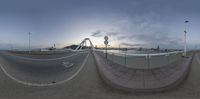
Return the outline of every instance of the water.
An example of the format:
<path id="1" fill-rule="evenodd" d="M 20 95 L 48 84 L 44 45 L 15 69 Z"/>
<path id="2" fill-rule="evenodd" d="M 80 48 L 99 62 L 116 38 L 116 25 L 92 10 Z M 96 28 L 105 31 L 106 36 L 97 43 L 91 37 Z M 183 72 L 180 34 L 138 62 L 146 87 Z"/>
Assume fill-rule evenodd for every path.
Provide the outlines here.
<path id="1" fill-rule="evenodd" d="M 107 50 L 107 52 L 116 53 L 120 53 L 133 54 L 142 54 L 155 53 L 161 53 L 157 51 L 153 51 L 147 50 L 149 51 L 145 51 L 131 50 L 124 51 L 122 50 Z M 105 51 L 104 49 L 103 51 Z"/>

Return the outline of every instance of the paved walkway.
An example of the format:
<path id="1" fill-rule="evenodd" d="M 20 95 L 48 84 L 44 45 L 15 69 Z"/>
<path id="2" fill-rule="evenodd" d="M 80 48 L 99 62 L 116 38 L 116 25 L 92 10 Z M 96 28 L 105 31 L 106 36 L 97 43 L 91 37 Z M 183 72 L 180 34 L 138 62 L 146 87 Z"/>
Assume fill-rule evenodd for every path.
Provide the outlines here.
<path id="1" fill-rule="evenodd" d="M 159 91 L 168 89 L 180 83 L 185 77 L 188 72 L 189 69 L 188 69 L 192 59 L 192 55 L 188 58 L 183 58 L 180 60 L 169 65 L 170 66 L 165 66 L 161 68 L 148 70 L 144 69 L 134 69 L 125 67 L 107 60 L 99 55 L 95 53 L 94 54 L 95 58 L 98 66 L 99 72 L 104 80 L 110 85 L 116 88 L 125 90 L 130 91 L 151 91 L 149 92 L 155 91 Z"/>

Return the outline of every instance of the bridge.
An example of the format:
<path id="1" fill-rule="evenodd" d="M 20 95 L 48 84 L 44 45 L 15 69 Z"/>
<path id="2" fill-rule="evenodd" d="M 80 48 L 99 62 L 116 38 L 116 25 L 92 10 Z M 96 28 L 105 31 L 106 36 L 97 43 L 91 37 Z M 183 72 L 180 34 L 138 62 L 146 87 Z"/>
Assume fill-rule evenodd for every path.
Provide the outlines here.
<path id="1" fill-rule="evenodd" d="M 105 98 L 110 97 L 114 99 L 119 99 L 122 95 L 122 97 L 137 98 L 143 97 L 145 99 L 149 99 L 149 97 L 155 98 L 159 96 L 164 98 L 176 96 L 178 98 L 183 97 L 180 95 L 184 95 L 190 97 L 190 92 L 198 93 L 200 91 L 198 87 L 200 81 L 198 77 L 199 71 L 200 70 L 199 65 L 200 65 L 199 52 L 190 52 L 188 55 L 189 58 L 185 58 L 181 57 L 181 53 L 179 52 L 156 54 L 145 54 L 141 55 L 135 54 L 130 55 L 115 53 L 108 53 L 108 59 L 105 59 L 105 53 L 94 48 L 92 43 L 89 38 L 85 38 L 80 44 L 75 51 L 67 50 L 61 53 L 50 54 L 46 55 L 32 55 L 14 52 L 1 51 L 0 54 L 0 85 L 1 89 L 0 98 L 21 98 L 19 99 L 27 98 L 50 98 L 63 98 L 61 97 L 70 98 Z M 142 96 L 144 91 L 158 91 L 156 94 L 151 94 L 147 97 Z M 86 41 L 90 42 L 91 49 L 87 50 L 82 49 Z M 180 83 L 184 81 L 191 65 L 193 67 L 191 71 L 185 84 Z M 168 87 L 173 88 L 174 91 L 163 93 L 159 93 L 159 91 L 169 90 Z M 140 91 L 142 94 L 135 95 L 135 91 Z M 178 85 L 179 85 L 179 84 L 183 85 L 178 88 L 174 87 Z M 134 91 L 133 93 L 126 93 L 126 91 Z"/>
<path id="2" fill-rule="evenodd" d="M 82 46 L 88 46 L 86 45 L 87 43 L 85 42 L 89 41 L 90 45 L 93 51 L 94 49 L 94 47 L 90 39 L 91 38 L 85 38 L 77 47 L 75 50 L 75 51 L 80 50 L 84 47 Z"/>

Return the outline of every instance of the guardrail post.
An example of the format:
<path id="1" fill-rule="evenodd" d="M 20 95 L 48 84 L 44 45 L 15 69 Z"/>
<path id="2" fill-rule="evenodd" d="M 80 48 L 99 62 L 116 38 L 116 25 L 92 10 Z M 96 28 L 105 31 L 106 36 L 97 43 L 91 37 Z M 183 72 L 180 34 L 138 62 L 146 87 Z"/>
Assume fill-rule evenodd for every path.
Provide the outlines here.
<path id="1" fill-rule="evenodd" d="M 169 58 L 170 54 L 168 54 L 170 53 L 166 54 L 168 65 L 168 67 L 170 63 Z"/>
<path id="2" fill-rule="evenodd" d="M 114 58 L 114 53 L 112 53 L 111 56 L 112 56 L 110 60 L 113 61 L 112 59 Z"/>
<path id="3" fill-rule="evenodd" d="M 147 60 L 148 66 L 147 64 L 148 67 L 146 68 L 150 69 L 150 57 L 151 57 L 148 52 L 147 56 Z"/>
<path id="4" fill-rule="evenodd" d="M 125 67 L 126 65 L 126 52 L 125 54 Z"/>

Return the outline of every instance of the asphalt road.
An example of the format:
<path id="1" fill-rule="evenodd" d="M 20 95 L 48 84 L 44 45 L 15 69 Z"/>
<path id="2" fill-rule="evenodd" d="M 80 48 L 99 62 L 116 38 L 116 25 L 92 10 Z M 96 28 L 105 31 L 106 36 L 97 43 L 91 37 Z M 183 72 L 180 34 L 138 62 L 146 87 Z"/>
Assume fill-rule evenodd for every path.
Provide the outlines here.
<path id="1" fill-rule="evenodd" d="M 88 60 L 84 66 L 78 74 L 72 79 L 64 83 L 56 85 L 50 86 L 31 86 L 22 84 L 15 81 L 11 79 L 0 69 L 0 99 L 199 99 L 200 95 L 200 77 L 199 79 L 200 71 L 200 63 L 197 57 L 199 57 L 197 54 L 193 60 L 191 67 L 191 69 L 187 79 L 182 84 L 171 90 L 165 91 L 166 92 L 150 93 L 142 93 L 126 92 L 114 89 L 109 86 L 102 81 L 98 73 L 94 59 L 94 58 L 90 53 Z"/>
<path id="2" fill-rule="evenodd" d="M 35 54 L 24 54 L 26 53 L 22 54 L 11 52 L 12 55 L 20 56 L 29 58 L 40 59 L 46 59 L 44 58 L 48 59 L 52 59 L 62 57 L 68 56 L 73 54 L 76 52 L 69 51 L 65 51 L 67 52 L 56 54 L 51 54 L 41 55 L 37 54 L 39 55 Z"/>
<path id="3" fill-rule="evenodd" d="M 0 60 L 1 68 L 7 76 L 20 83 L 36 86 L 45 86 L 57 84 L 61 83 L 66 81 L 78 71 L 81 67 L 88 54 L 87 52 L 81 53 L 69 53 L 54 55 L 35 55 L 37 56 L 32 55 L 28 56 L 29 55 L 23 55 L 15 54 L 7 52 L 1 52 L 0 55 Z M 49 58 L 46 57 L 49 56 Z"/>

